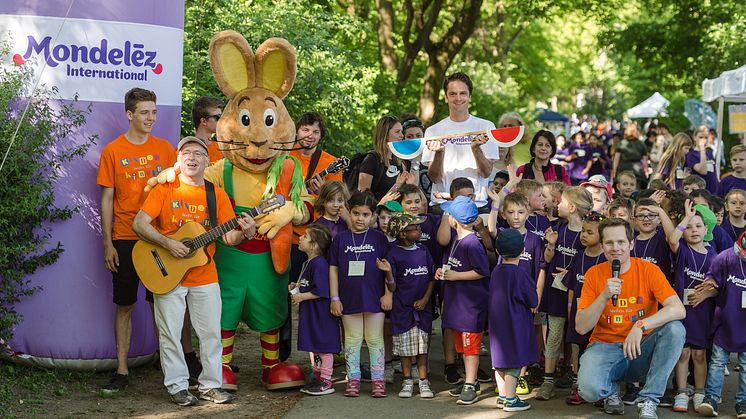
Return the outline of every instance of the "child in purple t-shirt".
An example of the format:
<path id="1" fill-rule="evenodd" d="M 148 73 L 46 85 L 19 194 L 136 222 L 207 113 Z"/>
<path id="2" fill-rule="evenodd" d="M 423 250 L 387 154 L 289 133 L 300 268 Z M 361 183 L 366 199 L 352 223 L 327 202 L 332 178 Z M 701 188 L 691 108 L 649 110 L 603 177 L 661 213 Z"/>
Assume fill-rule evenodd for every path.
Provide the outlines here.
<path id="1" fill-rule="evenodd" d="M 640 198 L 636 204 L 634 210 L 634 226 L 638 233 L 633 242 L 632 257 L 636 257 L 657 265 L 668 279 L 669 283 L 673 283 L 672 266 L 672 260 L 670 250 L 667 245 L 667 237 L 674 229 L 673 224 L 664 209 L 654 200 L 650 198 Z"/>
<path id="2" fill-rule="evenodd" d="M 739 189 L 731 189 L 725 197 L 725 208 L 727 215 L 725 216 L 721 226 L 729 237 L 734 241 L 746 228 L 746 222 L 744 215 L 746 212 L 746 191 Z"/>
<path id="3" fill-rule="evenodd" d="M 336 316 L 341 316 L 345 334 L 345 356 L 348 378 L 345 396 L 358 398 L 360 389 L 360 350 L 364 336 L 370 356 L 372 387 L 371 397 L 385 397 L 384 366 L 384 342 L 383 335 L 384 315 L 383 310 L 390 310 L 392 305 L 392 295 L 385 287 L 383 274 L 376 265 L 376 260 L 385 257 L 389 247 L 388 241 L 381 231 L 369 228 L 375 206 L 375 200 L 370 192 L 354 192 L 348 203 L 350 210 L 351 230 L 340 233 L 333 241 L 328 253 L 329 265 L 330 311 Z"/>
<path id="4" fill-rule="evenodd" d="M 397 243 L 391 247 L 385 259 L 377 262 L 379 269 L 386 273 L 387 288 L 394 294 L 391 316 L 393 339 L 393 353 L 401 358 L 403 381 L 399 397 L 406 398 L 412 397 L 414 384 L 412 377 L 412 357 L 416 357 L 419 376 L 419 390 L 421 398 L 434 398 L 427 377 L 428 351 L 429 334 L 432 329 L 432 311 L 430 300 L 434 286 L 432 279 L 434 272 L 433 260 L 425 247 L 417 244 L 421 235 L 420 224 L 425 221 L 425 217 L 417 216 L 407 213 L 393 214 L 388 227 L 389 235 L 398 239 Z"/>
<path id="5" fill-rule="evenodd" d="M 318 196 L 314 205 L 314 211 L 321 216 L 313 223 L 323 225 L 329 228 L 331 232 L 332 239 L 337 236 L 340 232 L 348 230 L 350 221 L 349 212 L 346 207 L 346 203 L 349 198 L 349 193 L 345 185 L 338 181 L 326 181 L 319 190 Z"/>
<path id="6" fill-rule="evenodd" d="M 725 250 L 714 259 L 706 276 L 708 280 L 697 288 L 697 300 L 717 295 L 714 324 L 714 334 L 712 352 L 705 387 L 705 397 L 698 410 L 699 413 L 708 416 L 717 416 L 724 378 L 724 372 L 732 352 L 738 353 L 738 364 L 743 375 L 746 370 L 746 336 L 743 326 L 746 321 L 746 265 L 746 233 L 742 233 L 731 250 Z M 735 410 L 739 418 L 746 417 L 746 381 L 741 378 L 736 396 Z"/>
<path id="7" fill-rule="evenodd" d="M 298 350 L 306 351 L 313 354 L 314 363 L 313 367 L 314 379 L 306 386 L 300 391 L 310 395 L 326 395 L 334 392 L 331 379 L 333 368 L 333 354 L 341 352 L 339 319 L 330 313 L 329 288 L 329 264 L 323 256 L 331 244 L 331 232 L 325 225 L 311 224 L 299 240 L 299 249 L 309 257 L 304 263 L 297 283 L 290 283 L 289 289 L 293 303 L 299 304 L 298 333 Z"/>
<path id="8" fill-rule="evenodd" d="M 693 373 L 695 388 L 695 393 L 692 399 L 694 410 L 698 409 L 704 398 L 704 389 L 707 371 L 706 350 L 710 345 L 710 336 L 714 311 L 714 300 L 696 301 L 693 290 L 705 281 L 705 277 L 716 254 L 712 246 L 707 246 L 705 242 L 712 240 L 712 230 L 716 222 L 714 213 L 702 204 L 695 205 L 688 198 L 685 203 L 685 214 L 678 226 L 668 237 L 668 242 L 671 252 L 675 255 L 674 268 L 675 275 L 674 288 L 686 307 L 686 316 L 683 322 L 686 329 L 686 339 L 684 348 L 677 363 L 675 371 L 677 390 L 677 394 L 674 401 L 673 410 L 679 412 L 688 412 L 689 396 L 687 392 L 687 378 L 689 374 L 689 364 L 690 358 L 694 365 Z"/>
<path id="9" fill-rule="evenodd" d="M 719 191 L 719 195 L 721 198 L 726 196 L 731 189 L 737 189 L 746 190 L 746 145 L 736 144 L 730 150 L 730 161 L 733 172 L 721 179 Z"/>
<path id="10" fill-rule="evenodd" d="M 454 340 L 456 351 L 463 354 L 465 370 L 465 381 L 464 386 L 451 390 L 450 394 L 459 397 L 457 404 L 473 404 L 481 391 L 477 377 L 482 335 L 486 327 L 488 285 L 486 279 L 489 274 L 489 262 L 483 246 L 473 230 L 478 214 L 477 207 L 471 199 L 465 196 L 460 196 L 452 201 L 446 201 L 441 206 L 451 227 L 456 230 L 456 236 L 443 256 L 443 266 L 437 269 L 435 279 L 443 281 L 443 303 L 442 326 L 454 330 Z"/>
<path id="11" fill-rule="evenodd" d="M 564 222 L 558 226 L 556 231 L 550 227 L 545 234 L 546 246 L 544 254 L 546 263 L 549 265 L 542 295 L 539 311 L 547 313 L 548 317 L 548 333 L 545 352 L 544 380 L 536 398 L 540 400 L 548 400 L 555 396 L 555 373 L 558 358 L 563 347 L 564 335 L 567 314 L 567 290 L 562 284 L 562 271 L 570 266 L 576 256 L 583 251 L 583 246 L 579 239 L 584 216 L 592 209 L 593 204 L 591 194 L 585 189 L 581 187 L 569 187 L 564 190 L 558 209 L 559 216 Z"/>
<path id="12" fill-rule="evenodd" d="M 599 223 L 605 218 L 602 214 L 592 211 L 586 215 L 583 222 L 580 240 L 585 249 L 582 254 L 574 258 L 573 262 L 563 274 L 562 284 L 568 289 L 568 304 L 569 310 L 566 331 L 566 342 L 578 346 L 577 357 L 573 356 L 572 364 L 573 368 L 573 385 L 570 393 L 565 400 L 568 405 L 579 405 L 585 402 L 580 396 L 577 387 L 577 373 L 579 369 L 579 361 L 588 344 L 591 332 L 584 335 L 578 334 L 575 328 L 575 317 L 577 313 L 577 304 L 582 294 L 585 272 L 591 267 L 606 261 L 602 248 L 598 228 Z"/>

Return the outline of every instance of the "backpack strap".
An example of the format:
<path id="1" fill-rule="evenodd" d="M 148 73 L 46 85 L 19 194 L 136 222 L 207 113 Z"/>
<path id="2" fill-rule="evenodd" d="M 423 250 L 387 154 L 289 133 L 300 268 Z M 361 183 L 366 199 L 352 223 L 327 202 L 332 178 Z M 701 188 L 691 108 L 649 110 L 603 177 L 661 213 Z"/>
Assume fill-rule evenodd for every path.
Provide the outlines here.
<path id="1" fill-rule="evenodd" d="M 210 181 L 205 180 L 205 185 L 206 197 L 208 212 L 210 220 L 210 228 L 214 228 L 218 225 L 217 221 L 216 208 L 216 199 L 214 186 Z"/>

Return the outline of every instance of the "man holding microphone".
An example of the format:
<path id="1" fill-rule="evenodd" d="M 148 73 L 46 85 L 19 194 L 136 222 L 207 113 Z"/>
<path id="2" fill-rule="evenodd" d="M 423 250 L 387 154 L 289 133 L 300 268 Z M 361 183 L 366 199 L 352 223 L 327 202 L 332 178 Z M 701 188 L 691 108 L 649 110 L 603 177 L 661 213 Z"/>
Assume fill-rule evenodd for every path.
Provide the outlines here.
<path id="1" fill-rule="evenodd" d="M 605 413 L 622 415 L 625 411 L 616 382 L 620 380 L 646 382 L 637 399 L 639 419 L 657 419 L 656 408 L 665 390 L 667 381 L 682 351 L 685 338 L 685 330 L 679 320 L 685 318 L 685 308 L 659 268 L 655 265 L 637 258 L 631 258 L 630 253 L 633 246 L 633 233 L 629 224 L 622 219 L 613 218 L 602 221 L 599 226 L 602 248 L 608 261 L 592 267 L 586 272 L 575 323 L 577 332 L 583 334 L 593 331 L 590 340 L 590 344 L 581 358 L 578 379 L 579 392 L 583 399 L 592 403 L 603 398 Z M 618 263 L 619 272 L 612 272 L 612 263 Z"/>

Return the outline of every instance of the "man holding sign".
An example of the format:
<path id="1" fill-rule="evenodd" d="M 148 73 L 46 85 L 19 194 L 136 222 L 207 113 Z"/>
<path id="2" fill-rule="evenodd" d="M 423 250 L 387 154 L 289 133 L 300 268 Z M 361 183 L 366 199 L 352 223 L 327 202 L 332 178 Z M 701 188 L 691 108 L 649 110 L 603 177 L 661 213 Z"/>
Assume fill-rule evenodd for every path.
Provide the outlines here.
<path id="1" fill-rule="evenodd" d="M 475 137 L 466 136 L 438 141 L 427 141 L 427 147 L 422 154 L 422 163 L 429 163 L 428 174 L 432 181 L 431 212 L 441 213 L 440 204 L 446 200 L 440 197 L 449 191 L 451 180 L 460 177 L 467 177 L 475 186 L 475 202 L 481 212 L 488 212 L 487 203 L 487 190 L 493 165 L 499 158 L 498 144 L 493 141 L 488 141 L 486 135 Z M 425 138 L 496 129 L 494 123 L 474 116 L 469 113 L 469 108 L 472 91 L 472 82 L 466 74 L 459 72 L 447 77 L 444 83 L 445 101 L 449 109 L 449 117 L 444 119 L 429 127 L 425 133 Z"/>

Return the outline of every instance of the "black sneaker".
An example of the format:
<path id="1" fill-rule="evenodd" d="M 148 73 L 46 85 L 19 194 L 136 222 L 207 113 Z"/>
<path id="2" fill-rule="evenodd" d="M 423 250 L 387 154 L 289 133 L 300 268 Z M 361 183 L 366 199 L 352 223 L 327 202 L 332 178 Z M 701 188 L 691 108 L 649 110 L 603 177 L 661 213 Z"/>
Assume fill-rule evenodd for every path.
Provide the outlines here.
<path id="1" fill-rule="evenodd" d="M 571 369 L 566 369 L 566 371 L 557 378 L 554 385 L 558 388 L 563 389 L 571 388 L 573 383 L 573 375 Z"/>
<path id="2" fill-rule="evenodd" d="M 457 366 L 454 364 L 449 364 L 444 366 L 444 374 L 446 383 L 452 385 L 456 385 L 462 383 L 464 379 L 459 372 Z"/>
<path id="3" fill-rule="evenodd" d="M 626 391 L 622 399 L 623 403 L 626 405 L 634 405 L 639 393 L 639 388 L 631 383 L 626 383 Z"/>
<path id="4" fill-rule="evenodd" d="M 198 404 L 199 400 L 187 390 L 183 390 L 171 395 L 171 400 L 176 404 L 182 406 L 192 406 Z"/>
<path id="5" fill-rule="evenodd" d="M 193 387 L 198 385 L 198 379 L 203 369 L 199 359 L 196 353 L 193 351 L 188 353 L 184 353 L 184 357 L 188 368 L 189 376 L 189 386 Z"/>
<path id="6" fill-rule="evenodd" d="M 663 407 L 672 407 L 674 403 L 674 396 L 670 392 L 666 391 L 662 397 L 660 399 L 658 406 Z"/>
<path id="7" fill-rule="evenodd" d="M 705 416 L 714 417 L 718 417 L 718 402 L 709 396 L 705 396 L 702 402 L 697 409 L 697 412 Z"/>
<path id="8" fill-rule="evenodd" d="M 480 385 L 478 381 L 474 384 L 464 384 L 457 400 L 457 404 L 462 405 L 471 405 L 477 401 L 477 397 L 481 392 Z"/>
<path id="9" fill-rule="evenodd" d="M 489 374 L 480 368 L 478 368 L 478 372 L 477 379 L 478 382 L 487 383 L 492 382 L 494 377 L 489 375 Z"/>
<path id="10" fill-rule="evenodd" d="M 118 392 L 126 390 L 128 386 L 128 375 L 118 374 L 120 373 L 115 373 L 105 386 L 100 390 L 104 393 L 109 394 L 119 393 Z"/>

